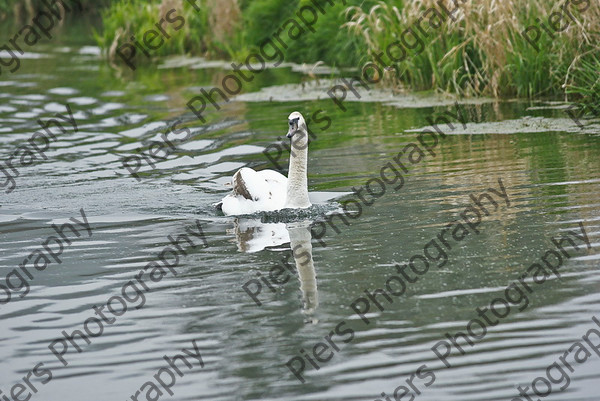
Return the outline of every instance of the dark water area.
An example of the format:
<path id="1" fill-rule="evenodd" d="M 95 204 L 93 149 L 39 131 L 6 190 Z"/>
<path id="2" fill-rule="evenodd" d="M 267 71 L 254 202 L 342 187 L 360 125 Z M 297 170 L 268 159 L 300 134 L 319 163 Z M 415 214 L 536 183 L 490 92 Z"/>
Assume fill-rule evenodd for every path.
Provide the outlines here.
<path id="1" fill-rule="evenodd" d="M 359 218 L 330 218 L 340 207 L 329 195 L 362 187 L 430 125 L 428 118 L 455 112 L 454 100 L 425 95 L 415 100 L 408 95 L 362 102 L 348 101 L 344 113 L 326 97 L 328 73 L 316 84 L 295 66 L 265 71 L 244 87 L 246 96 L 207 110 L 203 124 L 185 107 L 190 98 L 220 82 L 230 71 L 221 63 L 176 58 L 133 73 L 111 69 L 82 29 L 37 47 L 23 59 L 18 72 L 0 76 L 0 167 L 40 129 L 37 119 L 46 121 L 70 107 L 78 129 L 57 130 L 44 159 L 19 167 L 13 192 L 0 194 L 0 286 L 0 309 L 0 389 L 6 395 L 38 365 L 31 400 L 128 400 L 166 364 L 164 359 L 198 347 L 204 367 L 191 356 L 192 369 L 179 362 L 183 374 L 172 388 L 176 400 L 380 400 L 408 389 L 402 400 L 509 400 L 519 396 L 517 385 L 528 386 L 578 340 L 596 325 L 591 317 L 600 318 L 600 242 L 600 132 L 597 122 L 587 121 L 583 130 L 570 120 L 559 102 L 459 100 L 466 127 L 455 121 L 433 151 L 402 173 L 404 184 L 389 184 L 378 198 L 366 197 Z M 239 167 L 275 168 L 262 151 L 276 148 L 287 131 L 287 116 L 296 109 L 309 117 L 319 110 L 331 119 L 331 126 L 314 122 L 315 139 L 310 145 L 308 182 L 318 204 L 304 215 L 226 217 L 212 205 L 227 194 L 230 177 Z M 517 281 L 523 295 L 519 301 L 496 310 L 507 312 L 472 347 L 460 338 L 464 356 L 455 348 L 445 364 L 431 348 L 461 331 L 497 298 L 506 298 L 506 287 Z M 570 383 L 555 370 L 550 400 L 596 401 L 600 375 L 600 356 L 588 344 L 589 357 L 566 371 Z M 407 288 L 400 296 L 377 296 L 362 319 L 352 306 L 363 309 L 371 293 L 380 288 L 431 241 L 437 239 L 438 251 L 431 246 L 428 271 L 403 280 Z M 160 138 L 176 120 L 191 133 L 165 160 L 141 160 L 137 180 L 123 165 L 123 160 Z M 74 340 L 81 352 L 60 333 L 84 329 L 84 323 L 129 283 L 127 309 L 110 324 L 104 322 L 100 336 Z M 175 267 L 155 281 L 145 276 L 148 292 L 133 278 L 172 244 L 170 239 L 188 233 Z M 483 193 L 493 198 L 478 227 L 455 233 L 464 212 Z M 44 250 L 43 244 L 58 232 L 52 227 L 71 222 L 80 234 L 69 231 L 59 263 Z M 545 258 L 562 266 L 541 284 L 519 277 L 551 250 L 555 252 Z M 580 250 L 565 246 L 566 257 L 552 239 L 570 237 Z M 48 255 L 48 266 L 37 271 L 32 265 L 40 253 Z M 285 365 L 304 367 L 302 384 Z M 69 347 L 63 355 L 66 367 L 48 347 Z M 273 284 L 272 271 L 280 265 L 284 284 Z M 311 85 L 324 86 L 319 96 L 308 95 Z M 30 278 L 18 267 L 28 258 Z M 423 257 L 412 260 L 417 269 L 423 269 Z M 584 244 L 580 221 L 590 244 Z M 589 336 L 597 348 L 600 336 Z M 279 160 L 287 168 L 286 151 Z M 449 239 L 445 249 L 439 234 Z M 161 387 L 163 400 L 171 396 Z M 150 385 L 138 397 L 144 400 Z M 359 198 L 348 194 L 341 201 Z M 19 281 L 15 268 L 29 288 Z"/>

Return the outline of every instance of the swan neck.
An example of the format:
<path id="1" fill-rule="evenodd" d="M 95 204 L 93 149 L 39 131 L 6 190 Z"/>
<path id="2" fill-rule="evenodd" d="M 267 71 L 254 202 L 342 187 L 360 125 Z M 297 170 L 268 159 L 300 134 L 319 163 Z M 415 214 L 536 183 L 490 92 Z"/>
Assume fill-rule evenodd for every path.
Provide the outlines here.
<path id="1" fill-rule="evenodd" d="M 311 206 L 308 197 L 307 172 L 308 152 L 308 134 L 304 131 L 296 135 L 301 135 L 296 140 L 292 139 L 289 165 L 287 189 L 286 207 L 303 208 Z"/>

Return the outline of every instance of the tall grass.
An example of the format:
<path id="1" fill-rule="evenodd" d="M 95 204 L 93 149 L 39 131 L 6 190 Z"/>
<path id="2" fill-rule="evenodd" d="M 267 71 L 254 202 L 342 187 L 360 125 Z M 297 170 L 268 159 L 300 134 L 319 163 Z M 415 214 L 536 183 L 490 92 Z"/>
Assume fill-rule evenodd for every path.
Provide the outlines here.
<path id="1" fill-rule="evenodd" d="M 494 97 L 513 96 L 533 98 L 545 97 L 584 98 L 591 104 L 599 104 L 600 36 L 600 1 L 589 0 L 589 9 L 580 13 L 575 6 L 568 8 L 578 22 L 570 22 L 569 27 L 552 38 L 542 28 L 537 50 L 523 38 L 522 32 L 541 18 L 546 25 L 549 14 L 560 10 L 566 1 L 531 0 L 442 0 L 448 9 L 455 9 L 454 1 L 460 6 L 454 21 L 446 17 L 438 28 L 426 27 L 426 36 L 417 32 L 424 44 L 422 49 L 408 51 L 408 57 L 398 63 L 383 57 L 389 64 L 392 77 L 384 80 L 381 84 L 412 89 L 431 89 L 471 96 L 485 95 Z M 191 53 L 242 60 L 273 34 L 303 6 L 312 4 L 312 0 L 198 0 L 202 12 L 197 12 L 184 0 L 121 0 L 113 2 L 103 13 L 104 30 L 98 37 L 99 44 L 114 58 L 114 49 L 134 34 L 138 39 L 170 8 L 182 9 L 186 22 L 185 29 L 174 35 L 155 54 Z M 400 38 L 401 34 L 416 24 L 432 8 L 440 11 L 439 0 L 347 0 L 345 6 L 338 0 L 333 7 L 325 0 L 317 0 L 327 12 L 314 25 L 315 32 L 306 31 L 298 40 L 288 42 L 284 52 L 286 61 L 301 63 L 324 62 L 331 65 L 361 67 Z"/>
<path id="2" fill-rule="evenodd" d="M 584 112 L 598 114 L 600 111 L 600 55 L 596 52 L 586 54 L 579 57 L 572 65 L 572 71 L 568 71 L 565 85 L 566 95 L 574 94 L 581 99 L 581 106 Z"/>
<path id="3" fill-rule="evenodd" d="M 430 88 L 467 95 L 513 96 L 530 97 L 565 95 L 598 96 L 598 91 L 589 88 L 597 87 L 600 61 L 600 2 L 590 0 L 589 9 L 580 13 L 573 8 L 569 9 L 577 20 L 553 39 L 542 30 L 542 35 L 537 43 L 539 52 L 527 42 L 521 33 L 540 17 L 546 23 L 548 15 L 560 9 L 564 2 L 549 2 L 545 0 L 468 0 L 460 4 L 460 11 L 456 14 L 457 22 L 448 18 L 439 29 L 428 29 L 423 52 L 415 52 L 401 62 L 391 63 L 397 72 L 396 78 L 398 82 L 411 88 Z M 343 25 L 351 34 L 364 38 L 370 54 L 382 51 L 391 43 L 399 40 L 401 33 L 415 24 L 430 7 L 437 7 L 438 0 L 407 0 L 381 2 L 367 10 L 360 7 L 349 7 L 346 11 L 349 21 Z M 455 9 L 451 1 L 443 0 L 449 9 Z"/>
<path id="4" fill-rule="evenodd" d="M 189 52 L 216 57 L 226 57 L 242 60 L 251 52 L 256 51 L 259 45 L 269 38 L 290 18 L 298 19 L 295 14 L 303 5 L 312 5 L 311 0 L 199 0 L 201 12 L 197 12 L 185 1 L 179 7 L 183 7 L 186 20 L 185 34 L 177 41 L 165 43 L 155 55 L 174 54 Z M 298 40 L 289 43 L 289 48 L 285 50 L 285 61 L 302 63 L 322 61 L 328 64 L 356 66 L 366 48 L 361 38 L 352 37 L 339 28 L 345 21 L 343 2 L 337 0 L 333 7 L 325 0 L 317 0 L 326 11 L 325 15 L 319 14 L 318 20 L 314 26 L 315 32 L 306 31 Z M 151 27 L 160 17 L 161 4 L 171 0 L 121 0 L 112 3 L 102 14 L 104 26 L 102 32 L 97 35 L 97 41 L 106 52 L 110 59 L 115 60 L 115 49 L 133 35 L 137 37 Z M 371 5 L 376 2 L 372 0 L 347 0 L 347 4 L 360 4 Z"/>

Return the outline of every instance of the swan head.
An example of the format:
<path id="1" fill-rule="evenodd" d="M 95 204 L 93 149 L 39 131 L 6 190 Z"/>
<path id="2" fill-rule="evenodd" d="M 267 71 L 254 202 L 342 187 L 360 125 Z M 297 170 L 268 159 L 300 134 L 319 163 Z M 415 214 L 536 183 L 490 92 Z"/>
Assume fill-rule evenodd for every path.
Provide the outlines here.
<path id="1" fill-rule="evenodd" d="M 289 129 L 287 134 L 287 138 L 292 138 L 296 133 L 301 132 L 306 132 L 307 128 L 306 123 L 301 113 L 297 112 L 294 112 L 289 115 L 288 120 Z"/>

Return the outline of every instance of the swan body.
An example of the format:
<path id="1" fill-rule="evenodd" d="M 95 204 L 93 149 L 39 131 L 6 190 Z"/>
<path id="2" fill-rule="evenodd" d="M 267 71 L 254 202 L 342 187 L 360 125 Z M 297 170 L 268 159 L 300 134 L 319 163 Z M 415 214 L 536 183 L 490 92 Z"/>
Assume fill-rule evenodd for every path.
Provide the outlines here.
<path id="1" fill-rule="evenodd" d="M 287 182 L 288 180 L 285 176 L 275 171 L 271 170 L 256 171 L 250 168 L 245 167 L 238 170 L 234 175 L 232 179 L 233 191 L 222 200 L 221 208 L 224 214 L 229 215 L 235 215 L 250 214 L 261 211 L 272 211 L 284 208 L 286 197 Z"/>
<path id="2" fill-rule="evenodd" d="M 308 196 L 307 175 L 308 132 L 305 120 L 299 112 L 292 112 L 288 118 L 289 129 L 287 137 L 291 139 L 291 149 L 288 178 L 273 170 L 256 171 L 246 167 L 240 169 L 233 175 L 231 183 L 232 191 L 220 203 L 222 212 L 227 215 L 235 215 L 250 214 L 262 211 L 274 211 L 286 208 L 307 208 L 311 206 Z"/>

